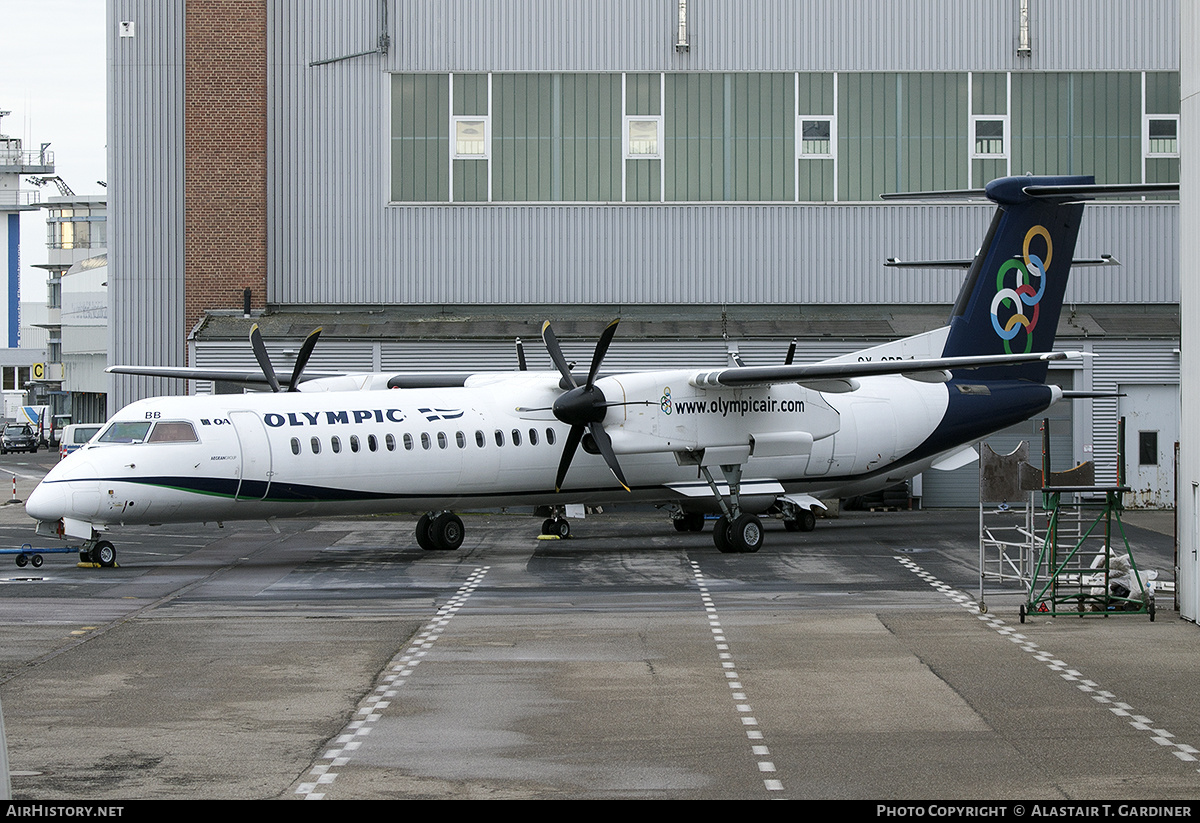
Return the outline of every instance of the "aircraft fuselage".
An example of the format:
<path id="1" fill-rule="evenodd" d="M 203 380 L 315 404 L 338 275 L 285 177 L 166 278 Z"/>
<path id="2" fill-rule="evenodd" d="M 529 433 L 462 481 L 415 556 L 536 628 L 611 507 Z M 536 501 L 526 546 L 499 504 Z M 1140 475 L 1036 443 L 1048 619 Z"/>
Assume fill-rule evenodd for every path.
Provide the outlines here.
<path id="1" fill-rule="evenodd" d="M 741 452 L 746 500 L 772 500 L 779 491 L 832 497 L 894 482 L 926 468 L 940 454 L 1048 406 L 1056 398 L 1049 387 L 1030 385 L 1018 411 L 988 415 L 971 410 L 967 419 L 950 420 L 956 384 L 930 384 L 895 376 L 863 378 L 856 392 L 829 395 L 790 383 L 734 390 L 693 386 L 694 370 L 622 374 L 596 381 L 610 404 L 603 421 L 630 484 L 625 492 L 597 454 L 579 454 L 558 493 L 552 483 L 568 428 L 548 409 L 561 391 L 557 374 L 479 375 L 460 388 L 376 391 L 161 397 L 136 402 L 115 415 L 99 441 L 65 458 L 28 500 L 27 512 L 40 521 L 63 520 L 67 535 L 84 538 L 115 525 L 202 521 L 622 501 L 713 501 L 698 466 Z"/>

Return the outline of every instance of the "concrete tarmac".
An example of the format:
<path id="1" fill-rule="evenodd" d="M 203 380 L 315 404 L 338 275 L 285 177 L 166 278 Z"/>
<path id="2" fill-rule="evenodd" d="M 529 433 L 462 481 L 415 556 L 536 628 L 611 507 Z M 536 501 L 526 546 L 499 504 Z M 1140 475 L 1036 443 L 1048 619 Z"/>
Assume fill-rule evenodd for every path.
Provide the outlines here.
<path id="1" fill-rule="evenodd" d="M 1019 589 L 991 589 L 979 613 L 977 512 L 845 513 L 804 535 L 770 524 L 764 548 L 756 555 L 720 555 L 709 534 L 676 534 L 660 513 L 611 511 L 573 524 L 572 540 L 537 540 L 538 520 L 496 514 L 466 516 L 467 538 L 460 551 L 427 553 L 414 546 L 411 517 L 286 522 L 280 534 L 259 523 L 129 529 L 117 533 L 118 569 L 80 568 L 70 555 L 48 555 L 41 569 L 0 566 L 0 691 L 16 800 L 178 798 L 749 798 L 1188 800 L 1200 794 L 1200 717 L 1189 690 L 1200 674 L 1200 631 L 1171 610 L 1171 595 L 1159 595 L 1157 616 L 1018 617 Z M 1126 516 L 1138 563 L 1172 578 L 1169 516 Z M 0 508 L 0 548 L 36 540 L 17 506 Z"/>

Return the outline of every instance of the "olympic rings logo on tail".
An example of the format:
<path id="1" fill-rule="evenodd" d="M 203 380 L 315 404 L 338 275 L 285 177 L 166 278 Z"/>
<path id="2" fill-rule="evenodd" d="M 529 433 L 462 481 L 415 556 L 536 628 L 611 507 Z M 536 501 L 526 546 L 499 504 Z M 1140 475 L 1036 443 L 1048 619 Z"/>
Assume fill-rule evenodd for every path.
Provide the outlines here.
<path id="1" fill-rule="evenodd" d="M 1034 225 L 1024 237 L 1022 260 L 1009 259 L 999 267 L 996 283 L 997 291 L 991 303 L 991 317 L 993 328 L 1003 341 L 1006 354 L 1013 354 L 1012 342 L 1023 329 L 1026 335 L 1024 353 L 1031 353 L 1033 342 L 1033 331 L 1038 322 L 1039 304 L 1045 291 L 1048 270 L 1051 262 L 1053 244 L 1049 233 L 1044 226 Z M 1029 251 L 1034 237 L 1042 237 L 1046 246 L 1044 259 Z M 1007 274 L 1015 269 L 1016 286 L 1012 288 L 1006 285 Z M 1005 321 L 1001 321 L 1001 310 L 1010 306 L 1012 314 Z M 1037 276 L 1037 288 L 1030 284 L 1031 272 Z"/>

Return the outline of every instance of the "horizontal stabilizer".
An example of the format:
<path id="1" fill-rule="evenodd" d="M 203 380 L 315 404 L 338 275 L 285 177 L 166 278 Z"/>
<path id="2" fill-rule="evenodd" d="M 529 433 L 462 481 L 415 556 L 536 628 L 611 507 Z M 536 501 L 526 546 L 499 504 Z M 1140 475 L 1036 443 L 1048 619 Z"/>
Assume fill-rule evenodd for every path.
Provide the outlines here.
<path id="1" fill-rule="evenodd" d="M 968 270 L 975 259 L 903 261 L 893 257 L 885 260 L 884 266 L 892 268 L 917 268 L 924 269 L 928 268 L 943 269 Z M 1104 254 L 1097 258 L 1077 258 L 1072 260 L 1071 268 L 1087 267 L 1120 266 L 1120 261 L 1111 255 Z"/>
<path id="2" fill-rule="evenodd" d="M 1076 352 L 1046 352 L 1048 353 L 986 355 L 921 359 L 820 363 L 807 365 L 738 367 L 721 370 L 696 373 L 689 382 L 695 387 L 741 387 L 787 383 L 800 383 L 811 387 L 817 381 L 851 381 L 857 378 L 883 375 L 904 374 L 910 377 L 922 372 L 938 372 L 1080 358 L 1083 354 Z"/>

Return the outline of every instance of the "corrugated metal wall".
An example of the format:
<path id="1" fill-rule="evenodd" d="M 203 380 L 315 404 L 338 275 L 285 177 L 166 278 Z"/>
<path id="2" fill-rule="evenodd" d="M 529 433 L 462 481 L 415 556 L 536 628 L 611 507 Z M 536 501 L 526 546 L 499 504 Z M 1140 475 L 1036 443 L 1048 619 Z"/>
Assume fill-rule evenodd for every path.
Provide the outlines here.
<path id="1" fill-rule="evenodd" d="M 1151 70 L 1178 68 L 1177 0 L 1097 3 L 1093 0 L 1031 1 L 1032 57 L 1016 57 L 1018 3 L 995 0 L 812 0 L 692 0 L 688 4 L 689 51 L 676 54 L 677 0 L 490 0 L 410 0 L 392 7 L 394 40 L 389 71 L 596 71 L 620 66 L 629 71 L 776 71 L 841 70 L 874 71 L 1128 69 Z M 375 15 L 375 0 L 319 1 L 327 10 L 319 22 L 337 30 L 349 19 Z M 300 2 L 296 14 L 309 16 Z"/>
<path id="2" fill-rule="evenodd" d="M 333 236 L 341 221 L 318 223 L 305 233 L 276 224 L 294 243 L 280 251 L 279 272 L 271 278 L 271 302 L 286 304 L 389 303 L 519 304 L 524 303 L 950 303 L 962 281 L 954 271 L 885 270 L 884 259 L 948 259 L 972 257 L 982 240 L 992 210 L 986 206 L 880 205 L 532 205 L 503 206 L 431 206 L 379 208 L 371 225 L 357 224 L 345 242 Z M 1175 302 L 1178 298 L 1178 207 L 1172 204 L 1089 205 L 1076 255 L 1113 254 L 1126 265 L 1120 268 L 1076 270 L 1068 296 L 1070 302 Z M 379 226 L 379 237 L 363 249 L 354 238 L 372 233 L 370 225 Z"/>
<path id="3" fill-rule="evenodd" d="M 134 364 L 183 365 L 187 329 L 183 327 L 184 220 L 183 159 L 184 80 L 183 76 L 184 12 L 182 3 L 163 3 L 156 0 L 109 0 L 107 14 L 108 87 L 107 156 L 110 321 L 109 326 L 109 362 Z M 149 378 L 113 377 L 109 408 L 115 410 L 139 397 L 182 392 L 182 382 Z M 119 22 L 133 22 L 133 37 L 119 37 Z"/>
<path id="4" fill-rule="evenodd" d="M 957 278 L 941 272 L 896 274 L 881 268 L 884 257 L 969 257 L 982 239 L 987 209 L 922 206 L 690 204 L 390 205 L 390 72 L 577 71 L 975 70 L 1177 68 L 1174 0 L 1096 5 L 1083 0 L 1034 5 L 1034 57 L 1023 62 L 1014 56 L 1016 3 L 924 0 L 899 3 L 692 2 L 689 7 L 692 50 L 681 56 L 674 51 L 675 0 L 608 0 L 604 2 L 421 0 L 387 5 L 392 44 L 386 59 L 374 54 L 314 67 L 309 62 L 363 51 L 376 44 L 382 19 L 378 0 L 340 0 L 336 2 L 272 2 L 269 6 L 269 219 L 274 231 L 269 250 L 268 301 L 279 304 L 605 302 L 625 303 L 824 302 L 949 302 L 957 292 Z M 1093 207 L 1085 222 L 1081 253 L 1112 253 L 1136 267 L 1089 276 L 1071 292 L 1078 301 L 1167 302 L 1177 299 L 1174 274 L 1177 206 Z M 1105 27 L 1122 20 L 1121 38 Z"/>

